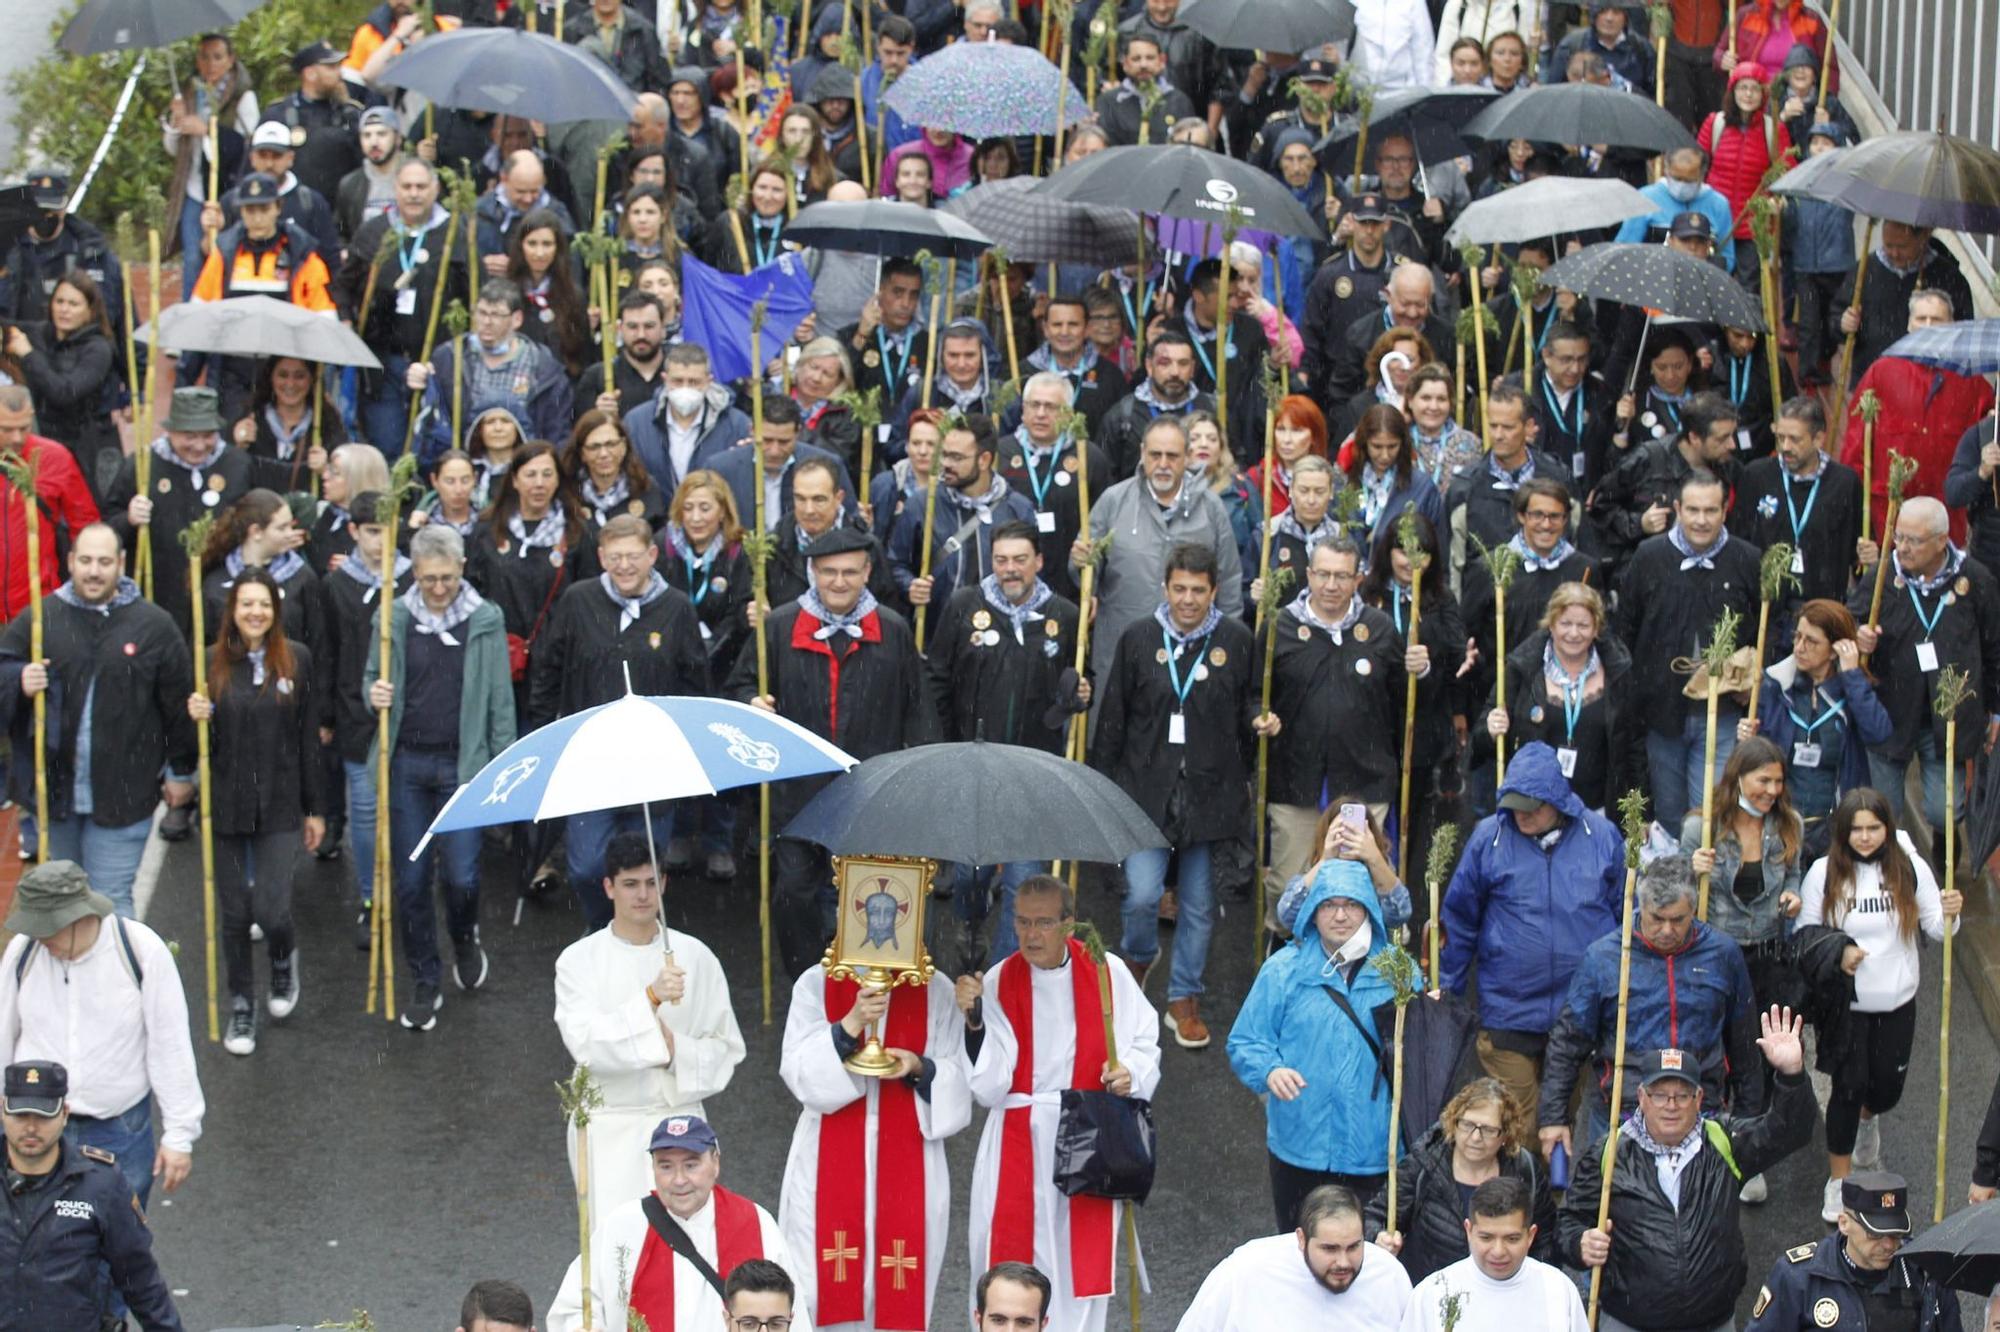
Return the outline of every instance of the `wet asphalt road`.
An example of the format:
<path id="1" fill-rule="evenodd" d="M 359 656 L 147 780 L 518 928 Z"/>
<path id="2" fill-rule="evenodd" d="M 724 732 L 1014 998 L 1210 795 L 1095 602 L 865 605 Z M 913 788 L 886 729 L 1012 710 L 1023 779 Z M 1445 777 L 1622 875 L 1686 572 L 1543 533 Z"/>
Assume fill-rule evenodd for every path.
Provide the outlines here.
<path id="1" fill-rule="evenodd" d="M 570 1069 L 552 1019 L 554 960 L 580 919 L 568 900 L 532 902 L 513 928 L 513 868 L 490 842 L 481 929 L 493 968 L 488 986 L 469 998 L 449 986 L 437 1029 L 419 1036 L 363 1012 L 366 957 L 351 946 L 353 885 L 349 865 L 307 862 L 296 891 L 306 994 L 285 1024 L 265 1024 L 255 1056 L 235 1059 L 204 1040 L 199 856 L 193 841 L 172 847 L 147 918 L 180 948 L 208 1111 L 191 1178 L 176 1198 L 153 1203 L 158 1255 L 190 1332 L 344 1319 L 364 1307 L 384 1332 L 450 1330 L 465 1289 L 480 1277 L 515 1279 L 545 1308 L 576 1246 L 575 1209 L 553 1083 Z M 1227 900 L 1212 946 L 1206 1013 L 1217 1038 L 1206 1052 L 1167 1047 L 1156 1115 L 1162 1149 L 1158 1184 L 1138 1223 L 1154 1288 L 1142 1303 L 1144 1328 L 1172 1330 L 1207 1271 L 1236 1245 L 1271 1226 L 1261 1105 L 1229 1073 L 1221 1042 L 1252 976 L 1250 929 L 1243 907 Z M 725 1151 L 724 1182 L 774 1209 L 796 1110 L 776 1073 L 787 986 L 778 978 L 774 1026 L 760 1026 L 754 859 L 735 886 L 678 881 L 668 891 L 669 925 L 707 940 L 727 968 L 750 1054 L 727 1091 L 709 1102 Z M 1937 1085 L 1937 955 L 1930 951 L 1906 1102 L 1883 1125 L 1885 1164 L 1910 1176 L 1919 1223 L 1930 1216 Z M 1745 1211 L 1752 1273 L 1738 1310 L 1745 1318 L 1764 1270 L 1786 1247 L 1824 1233 L 1816 1214 L 1824 1167 L 1820 1137 L 1770 1175 L 1771 1202 Z M 1962 1199 L 1996 1062 L 1993 1040 L 1961 988 L 1952 1051 L 1951 1201 Z M 978 1124 L 951 1143 L 954 1226 L 933 1328 L 962 1328 L 968 1282 L 963 1201 Z M 1081 910 L 1115 940 L 1117 905 L 1107 891 L 1085 887 Z M 1108 1326 L 1126 1327 L 1122 1289 Z M 1157 1003 L 1164 985 L 1163 967 L 1150 984 Z"/>

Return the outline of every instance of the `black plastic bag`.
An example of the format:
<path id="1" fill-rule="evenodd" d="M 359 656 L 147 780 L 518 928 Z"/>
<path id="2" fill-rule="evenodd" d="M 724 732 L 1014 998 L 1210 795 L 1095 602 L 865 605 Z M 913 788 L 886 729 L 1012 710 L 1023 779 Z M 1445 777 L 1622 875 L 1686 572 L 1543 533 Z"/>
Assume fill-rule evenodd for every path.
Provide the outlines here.
<path id="1" fill-rule="evenodd" d="M 1061 1093 L 1060 1115 L 1054 1150 L 1054 1183 L 1065 1196 L 1089 1195 L 1144 1203 L 1153 1184 L 1155 1171 L 1155 1133 L 1149 1102 L 1102 1091 L 1066 1090 Z"/>

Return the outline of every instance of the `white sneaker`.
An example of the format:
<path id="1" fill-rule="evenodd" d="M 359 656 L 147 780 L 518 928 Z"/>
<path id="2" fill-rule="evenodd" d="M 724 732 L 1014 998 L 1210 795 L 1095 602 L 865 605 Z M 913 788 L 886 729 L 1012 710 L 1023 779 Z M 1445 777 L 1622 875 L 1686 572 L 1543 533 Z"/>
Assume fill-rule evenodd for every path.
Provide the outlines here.
<path id="1" fill-rule="evenodd" d="M 256 1044 L 256 1022 L 254 1006 L 248 998 L 236 998 L 233 1003 L 223 1043 L 225 1050 L 232 1055 L 247 1056 L 255 1052 Z"/>
<path id="2" fill-rule="evenodd" d="M 295 1010 L 300 997 L 299 956 L 296 947 L 291 956 L 282 962 L 274 960 L 272 964 L 267 1001 L 269 1012 L 274 1019 L 285 1019 Z"/>
<path id="3" fill-rule="evenodd" d="M 1821 1214 L 1824 1221 L 1830 1224 L 1838 1223 L 1844 1210 L 1841 1199 L 1841 1180 L 1829 1177 L 1824 1188 Z"/>
<path id="4" fill-rule="evenodd" d="M 1880 1115 L 1860 1119 L 1852 1157 L 1855 1168 L 1872 1170 L 1881 1167 Z"/>
<path id="5" fill-rule="evenodd" d="M 1768 1188 L 1762 1174 L 1751 1176 L 1743 1185 L 1739 1194 L 1740 1201 L 1746 1204 L 1762 1204 L 1768 1199 Z"/>
<path id="6" fill-rule="evenodd" d="M 249 926 L 249 937 L 254 942 L 260 942 L 264 940 L 264 933 L 260 925 L 254 922 Z"/>

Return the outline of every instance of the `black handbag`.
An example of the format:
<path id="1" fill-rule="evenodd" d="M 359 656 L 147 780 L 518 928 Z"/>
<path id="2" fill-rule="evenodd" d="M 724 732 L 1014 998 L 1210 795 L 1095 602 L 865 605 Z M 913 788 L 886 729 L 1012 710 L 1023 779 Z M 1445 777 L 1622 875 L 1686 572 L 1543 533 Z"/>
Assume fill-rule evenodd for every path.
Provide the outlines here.
<path id="1" fill-rule="evenodd" d="M 1156 1140 L 1149 1102 L 1108 1092 L 1071 1089 L 1061 1092 L 1060 1114 L 1054 1150 L 1054 1184 L 1066 1196 L 1088 1195 L 1143 1203 L 1153 1186 L 1156 1164 Z"/>

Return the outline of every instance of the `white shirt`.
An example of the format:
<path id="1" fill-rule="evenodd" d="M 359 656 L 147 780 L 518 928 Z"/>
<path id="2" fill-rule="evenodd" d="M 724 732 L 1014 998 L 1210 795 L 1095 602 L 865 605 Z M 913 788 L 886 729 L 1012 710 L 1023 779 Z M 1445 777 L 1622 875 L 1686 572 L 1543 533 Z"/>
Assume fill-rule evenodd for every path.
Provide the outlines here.
<path id="1" fill-rule="evenodd" d="M 666 419 L 668 453 L 676 476 L 685 477 L 689 471 L 695 449 L 700 439 L 703 416 L 700 412 L 687 424 L 683 425 L 669 408 Z"/>
<path id="2" fill-rule="evenodd" d="M 1362 1268 L 1344 1293 L 1334 1294 L 1312 1274 L 1294 1232 L 1254 1239 L 1242 1245 L 1210 1272 L 1178 1326 L 1178 1332 L 1245 1332 L 1265 1328 L 1340 1328 L 1344 1332 L 1390 1332 L 1402 1326 L 1411 1288 L 1406 1272 L 1396 1257 L 1371 1242 L 1364 1244 Z"/>
<path id="3" fill-rule="evenodd" d="M 200 1135 L 205 1104 L 195 1068 L 186 999 L 173 955 L 158 934 L 139 921 L 103 919 L 96 943 L 78 960 L 63 963 L 39 945 L 17 984 L 16 971 L 29 938 L 15 937 L 0 957 L 0 1051 L 8 1063 L 39 1059 L 63 1064 L 69 1077 L 68 1105 L 73 1115 L 114 1118 L 155 1094 L 160 1103 L 162 1147 L 187 1153 Z M 137 985 L 118 938 L 121 923 L 145 981 Z"/>
<path id="4" fill-rule="evenodd" d="M 1355 30 L 1350 49 L 1350 59 L 1364 72 L 1377 95 L 1405 88 L 1430 86 L 1435 76 L 1434 63 L 1435 32 L 1424 0 L 1353 0 Z"/>
<path id="5" fill-rule="evenodd" d="M 1850 936 L 1867 953 L 1856 972 L 1853 1011 L 1890 1012 L 1909 1002 L 1916 996 L 1920 971 L 1917 939 L 1904 936 L 1889 893 L 1883 886 L 1880 866 L 1856 862 L 1856 882 L 1840 920 L 1828 922 L 1825 911 L 1827 862 L 1824 858 L 1811 865 L 1800 887 L 1802 905 L 1797 924 L 1832 924 Z M 1938 885 L 1927 861 L 1917 850 L 1906 832 L 1897 832 L 1898 843 L 1914 871 L 1917 914 L 1922 933 L 1941 943 L 1945 924 Z M 1954 932 L 1962 922 L 1962 917 L 1951 922 Z"/>
<path id="6" fill-rule="evenodd" d="M 1488 1276 L 1470 1255 L 1426 1277 L 1414 1290 L 1401 1324 L 1401 1332 L 1443 1332 L 1442 1299 L 1448 1294 L 1460 1294 L 1458 1332 L 1588 1332 L 1589 1325 L 1575 1284 L 1559 1270 L 1529 1257 L 1511 1279 L 1500 1281 Z"/>

